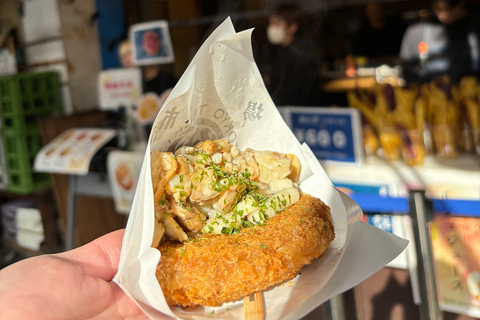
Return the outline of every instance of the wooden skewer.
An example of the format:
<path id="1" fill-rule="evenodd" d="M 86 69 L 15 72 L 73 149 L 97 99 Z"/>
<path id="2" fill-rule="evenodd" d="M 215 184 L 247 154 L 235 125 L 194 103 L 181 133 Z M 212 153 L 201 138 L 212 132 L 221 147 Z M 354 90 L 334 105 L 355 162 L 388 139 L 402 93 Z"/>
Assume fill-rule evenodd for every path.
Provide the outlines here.
<path id="1" fill-rule="evenodd" d="M 244 297 L 243 301 L 244 303 L 244 314 L 243 319 L 246 320 L 262 320 L 264 319 L 263 308 L 262 297 L 261 292 L 256 292 L 254 295 L 254 300 L 251 300 L 249 296 Z"/>

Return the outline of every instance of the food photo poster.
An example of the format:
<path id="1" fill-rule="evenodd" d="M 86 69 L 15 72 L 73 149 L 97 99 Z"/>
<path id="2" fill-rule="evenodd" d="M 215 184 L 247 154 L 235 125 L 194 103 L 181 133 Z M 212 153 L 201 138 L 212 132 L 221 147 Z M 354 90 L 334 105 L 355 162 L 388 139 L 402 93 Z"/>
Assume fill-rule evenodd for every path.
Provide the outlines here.
<path id="1" fill-rule="evenodd" d="M 133 63 L 138 66 L 147 65 L 172 63 L 175 59 L 167 20 L 162 20 L 158 21 L 136 24 L 130 28 L 130 39 L 133 49 Z"/>

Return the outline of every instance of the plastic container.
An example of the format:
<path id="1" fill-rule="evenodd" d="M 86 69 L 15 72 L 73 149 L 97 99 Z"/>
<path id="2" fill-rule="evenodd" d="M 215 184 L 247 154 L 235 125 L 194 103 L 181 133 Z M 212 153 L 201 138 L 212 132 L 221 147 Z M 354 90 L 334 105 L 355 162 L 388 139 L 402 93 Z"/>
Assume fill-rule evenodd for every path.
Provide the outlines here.
<path id="1" fill-rule="evenodd" d="M 363 142 L 365 151 L 365 155 L 367 156 L 376 154 L 379 147 L 379 142 L 377 137 L 373 129 L 370 125 L 364 125 L 362 129 L 363 135 Z"/>
<path id="2" fill-rule="evenodd" d="M 3 144 L 3 141 L 0 137 L 0 190 L 7 190 L 8 188 L 8 181 L 6 163 L 5 152 Z"/>
<path id="3" fill-rule="evenodd" d="M 51 183 L 49 174 L 43 173 L 33 172 L 33 164 L 35 156 L 42 147 L 42 143 L 40 135 L 35 129 L 29 129 L 23 134 L 18 134 L 12 130 L 3 130 L 3 139 L 5 151 L 8 183 L 8 190 L 17 193 L 26 194 L 48 187 Z"/>
<path id="4" fill-rule="evenodd" d="M 379 134 L 380 139 L 380 143 L 384 152 L 384 157 L 389 161 L 393 161 L 401 159 L 401 146 L 402 144 L 400 136 L 396 128 L 392 127 L 386 127 L 382 128 Z"/>
<path id="5" fill-rule="evenodd" d="M 0 190 L 8 190 L 8 178 L 6 166 L 1 165 L 0 168 Z"/>
<path id="6" fill-rule="evenodd" d="M 456 139 L 455 130 L 452 126 L 446 125 L 439 125 L 434 127 L 434 136 L 436 151 L 436 156 L 441 159 L 453 159 L 457 158 L 458 154 L 457 149 L 457 143 Z"/>
<path id="7" fill-rule="evenodd" d="M 476 154 L 480 157 L 480 129 L 475 129 L 473 130 L 474 140 L 474 145 Z"/>
<path id="8" fill-rule="evenodd" d="M 44 72 L 42 73 L 27 73 L 4 77 L 0 77 L 0 104 L 1 124 L 2 130 L 14 130 L 18 133 L 21 133 L 28 128 L 38 128 L 38 119 L 44 117 L 55 115 L 60 115 L 62 111 L 59 77 L 57 72 Z"/>
<path id="9" fill-rule="evenodd" d="M 34 203 L 29 201 L 21 200 L 13 200 L 0 205 L 0 211 L 2 231 L 2 238 L 6 240 L 10 241 L 14 243 L 16 242 L 18 226 L 17 228 L 17 210 L 21 208 L 35 208 Z"/>
<path id="10" fill-rule="evenodd" d="M 6 178 L 0 177 L 0 188 L 8 186 L 10 192 L 25 194 L 50 186 L 50 178 L 48 174 L 33 172 L 33 163 L 36 153 L 41 149 L 42 144 L 39 126 L 39 119 L 62 114 L 61 95 L 58 72 L 43 72 L 41 73 L 27 73 L 4 77 L 0 77 L 0 124 L 4 150 L 3 155 L 6 170 Z M 8 184 L 2 182 L 8 180 Z"/>
<path id="11" fill-rule="evenodd" d="M 426 153 L 423 138 L 423 132 L 416 130 L 400 130 L 400 134 L 402 138 L 402 156 L 405 162 L 410 166 L 415 166 L 422 165 L 424 160 L 425 154 Z"/>

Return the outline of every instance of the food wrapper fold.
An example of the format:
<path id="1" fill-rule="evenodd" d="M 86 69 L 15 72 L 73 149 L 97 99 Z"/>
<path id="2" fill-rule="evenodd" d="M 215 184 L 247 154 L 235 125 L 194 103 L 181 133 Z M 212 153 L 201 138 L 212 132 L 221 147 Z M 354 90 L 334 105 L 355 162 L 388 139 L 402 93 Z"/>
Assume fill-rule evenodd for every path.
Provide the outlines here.
<path id="1" fill-rule="evenodd" d="M 236 33 L 229 17 L 212 33 L 199 50 L 164 104 L 154 123 L 145 155 L 122 246 L 118 271 L 113 280 L 153 319 L 210 319 L 214 317 L 225 319 L 242 319 L 243 310 L 241 301 L 227 303 L 214 308 L 210 307 L 184 308 L 168 306 L 155 274 L 161 254 L 157 249 L 151 248 L 154 230 L 154 210 L 153 189 L 151 181 L 150 154 L 152 150 L 173 151 L 183 145 L 193 145 L 199 141 L 225 138 L 230 140 L 240 149 L 268 150 L 295 154 L 300 160 L 302 167 L 299 185 L 302 191 L 321 199 L 331 208 L 335 230 L 335 239 L 321 257 L 302 269 L 299 275 L 291 280 L 263 291 L 266 319 L 297 319 L 307 314 L 329 298 L 357 284 L 381 268 L 400 253 L 406 246 L 406 241 L 360 222 L 362 215 L 360 208 L 347 196 L 336 190 L 308 146 L 300 144 L 279 114 L 266 89 L 253 57 L 251 46 L 251 30 Z M 358 247 L 365 242 L 371 247 Z M 373 257 L 370 251 L 376 251 Z"/>

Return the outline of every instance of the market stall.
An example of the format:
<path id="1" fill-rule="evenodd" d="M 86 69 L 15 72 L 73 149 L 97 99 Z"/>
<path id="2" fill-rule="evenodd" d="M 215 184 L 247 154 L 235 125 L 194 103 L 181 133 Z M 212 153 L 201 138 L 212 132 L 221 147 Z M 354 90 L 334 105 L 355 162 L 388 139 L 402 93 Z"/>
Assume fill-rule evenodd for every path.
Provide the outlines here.
<path id="1" fill-rule="evenodd" d="M 471 75 L 457 79 L 442 75 L 419 84 L 405 82 L 396 49 L 388 53 L 384 49 L 399 46 L 406 25 L 400 24 L 393 45 L 387 45 L 392 29 L 385 21 L 408 20 L 411 24 L 429 17 L 426 1 L 390 1 L 388 16 L 360 18 L 358 1 L 310 3 L 303 8 L 290 4 L 279 8 L 249 1 L 216 1 L 214 6 L 201 1 L 110 1 L 60 2 L 53 0 L 22 1 L 25 39 L 21 39 L 19 8 L 11 8 L 17 19 L 0 33 L 0 201 L 3 244 L 30 255 L 71 250 L 115 229 L 127 228 L 117 274 L 113 280 L 150 315 L 169 314 L 178 317 L 223 317 L 225 311 L 239 319 L 243 311 L 238 308 L 203 306 L 192 310 L 163 303 L 164 294 L 154 277 L 161 245 L 174 240 L 187 224 L 184 216 L 192 213 L 191 201 L 171 187 L 167 193 L 152 174 L 150 151 L 167 152 L 187 144 L 193 146 L 199 141 L 226 138 L 247 152 L 248 147 L 279 152 L 292 162 L 297 153 L 305 176 L 291 184 L 326 200 L 332 206 L 337 237 L 325 254 L 290 281 L 254 297 L 263 299 L 267 319 L 343 319 L 348 315 L 363 320 L 361 283 L 378 270 L 403 270 L 412 287 L 412 302 L 419 306 L 404 315 L 440 320 L 444 311 L 480 318 L 480 160 L 480 81 Z M 426 38 L 415 49 L 422 66 L 436 46 L 429 47 Z M 213 203 L 200 203 L 195 209 L 214 222 Z M 478 58 L 478 43 L 468 34 L 472 54 Z M 186 230 L 183 240 L 200 235 L 200 231 Z M 218 234 L 241 231 L 225 227 Z M 5 10 L 0 10 L 0 27 L 5 20 Z M 21 50 L 25 49 L 27 62 L 22 62 Z M 9 38 L 6 49 L 2 43 L 5 35 Z M 391 296 L 391 305 L 402 302 Z M 260 243 L 261 254 L 269 246 Z M 189 176 L 177 175 L 180 183 Z M 342 301 L 349 294 L 355 301 Z M 283 95 L 293 100 L 276 100 Z M 296 27 L 282 29 L 282 23 Z M 366 45 L 369 34 L 376 36 Z M 227 160 L 215 164 L 222 168 Z"/>

